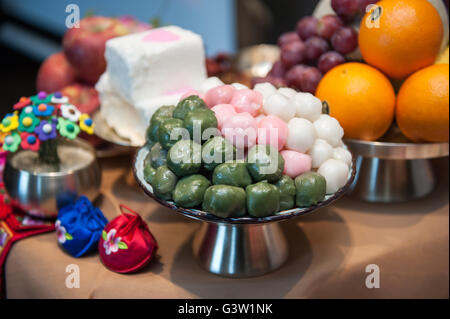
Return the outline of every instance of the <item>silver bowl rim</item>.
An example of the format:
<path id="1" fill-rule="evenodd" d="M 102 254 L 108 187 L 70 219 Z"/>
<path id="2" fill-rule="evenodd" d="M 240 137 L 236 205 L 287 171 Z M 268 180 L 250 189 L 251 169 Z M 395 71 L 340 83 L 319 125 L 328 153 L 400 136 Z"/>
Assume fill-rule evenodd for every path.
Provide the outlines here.
<path id="1" fill-rule="evenodd" d="M 345 143 L 349 146 L 354 154 L 366 157 L 403 160 L 424 159 L 436 158 L 441 157 L 445 157 L 449 155 L 449 142 L 435 143 L 400 143 L 390 142 L 368 141 L 353 139 L 344 139 Z"/>
<path id="2" fill-rule="evenodd" d="M 24 172 L 30 175 L 36 176 L 53 177 L 57 177 L 69 175 L 74 174 L 79 171 L 81 171 L 92 165 L 96 165 L 94 164 L 97 163 L 97 156 L 94 147 L 86 141 L 80 138 L 77 138 L 73 140 L 62 139 L 60 143 L 64 144 L 64 143 L 68 144 L 73 143 L 77 144 L 86 149 L 93 155 L 93 160 L 86 164 L 86 165 L 79 168 L 67 171 L 61 172 L 33 172 L 22 168 L 18 168 L 12 165 L 9 159 L 17 153 L 7 153 L 7 159 L 5 165 L 5 170 L 7 166 L 11 169 Z"/>
<path id="3" fill-rule="evenodd" d="M 352 153 L 352 164 L 347 183 L 335 193 L 331 195 L 327 195 L 325 200 L 315 205 L 305 208 L 295 208 L 288 210 L 282 211 L 270 216 L 257 218 L 253 217 L 221 218 L 200 210 L 179 207 L 171 201 L 166 201 L 159 198 L 150 190 L 151 186 L 144 180 L 138 176 L 138 166 L 144 159 L 149 150 L 148 146 L 145 145 L 136 151 L 133 162 L 133 173 L 138 184 L 144 193 L 160 204 L 166 207 L 190 218 L 212 223 L 225 224 L 234 224 L 238 225 L 253 224 L 261 224 L 281 221 L 304 215 L 313 212 L 330 204 L 338 199 L 348 192 L 356 176 L 356 163 L 355 158 Z M 141 156 L 141 152 L 145 152 L 147 153 Z M 139 163 L 139 157 L 143 157 Z"/>

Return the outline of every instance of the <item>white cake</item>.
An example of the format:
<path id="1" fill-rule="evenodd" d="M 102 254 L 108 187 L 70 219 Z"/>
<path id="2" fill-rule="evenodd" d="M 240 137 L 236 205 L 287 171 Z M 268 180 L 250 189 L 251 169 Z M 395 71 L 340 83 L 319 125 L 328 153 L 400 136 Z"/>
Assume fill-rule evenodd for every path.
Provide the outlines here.
<path id="1" fill-rule="evenodd" d="M 203 43 L 201 37 L 194 33 L 175 26 L 170 26 L 112 39 L 106 42 L 105 56 L 107 63 L 107 69 L 112 87 L 130 103 L 134 103 L 185 88 L 197 87 L 206 79 L 205 56 Z"/>
<path id="2" fill-rule="evenodd" d="M 145 131 L 154 112 L 162 105 L 176 105 L 183 94 L 189 90 L 195 89 L 201 90 L 205 85 L 206 78 L 205 55 L 201 36 L 174 26 L 170 26 L 112 39 L 107 41 L 105 55 L 108 67 L 96 85 L 100 97 L 101 105 L 100 111 L 107 124 L 113 128 L 120 137 L 129 139 L 133 145 L 142 145 L 145 141 Z M 221 84 L 220 80 L 212 81 L 214 86 Z"/>

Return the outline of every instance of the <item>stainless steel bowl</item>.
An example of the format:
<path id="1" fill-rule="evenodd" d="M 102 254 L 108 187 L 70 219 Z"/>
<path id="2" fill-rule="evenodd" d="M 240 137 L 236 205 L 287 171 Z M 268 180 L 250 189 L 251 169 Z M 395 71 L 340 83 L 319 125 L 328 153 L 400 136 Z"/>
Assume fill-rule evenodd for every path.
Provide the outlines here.
<path id="1" fill-rule="evenodd" d="M 431 164 L 430 159 L 434 158 L 445 157 L 449 155 L 449 143 L 416 143 L 383 141 L 375 142 L 347 139 L 346 143 L 356 157 L 356 166 L 357 174 L 354 182 L 351 187 L 349 194 L 354 197 L 370 202 L 380 202 L 385 203 L 402 202 L 426 196 L 434 189 L 436 182 L 436 175 Z M 387 138 L 387 140 L 402 141 L 395 133 Z"/>
<path id="2" fill-rule="evenodd" d="M 355 167 L 354 162 L 348 178 L 347 184 L 334 194 L 326 196 L 325 200 L 318 204 L 307 208 L 296 208 L 280 212 L 272 216 L 257 218 L 248 217 L 234 218 L 220 218 L 206 212 L 195 209 L 189 209 L 177 206 L 174 202 L 163 200 L 154 195 L 152 187 L 145 181 L 143 172 L 144 168 L 144 161 L 149 152 L 149 146 L 143 146 L 136 154 L 133 168 L 136 180 L 146 194 L 162 205 L 186 216 L 203 222 L 200 230 L 196 233 L 193 243 L 193 251 L 199 262 L 207 271 L 217 275 L 236 278 L 259 276 L 270 272 L 280 267 L 286 260 L 288 256 L 288 245 L 280 225 L 281 221 L 290 219 L 310 213 L 330 204 L 347 192 L 355 176 Z"/>
<path id="3" fill-rule="evenodd" d="M 95 151 L 91 145 L 81 139 L 77 139 L 72 141 L 63 141 L 62 144 L 66 144 L 74 145 L 92 154 L 93 160 L 76 169 L 60 172 L 38 173 L 29 171 L 19 168 L 13 166 L 11 159 L 19 153 L 10 153 L 7 158 L 3 176 L 5 187 L 11 198 L 19 203 L 21 207 L 33 214 L 50 218 L 56 217 L 58 212 L 58 208 L 72 201 L 80 195 L 85 195 L 91 200 L 95 199 L 99 192 L 101 181 L 101 172 L 95 156 Z"/>

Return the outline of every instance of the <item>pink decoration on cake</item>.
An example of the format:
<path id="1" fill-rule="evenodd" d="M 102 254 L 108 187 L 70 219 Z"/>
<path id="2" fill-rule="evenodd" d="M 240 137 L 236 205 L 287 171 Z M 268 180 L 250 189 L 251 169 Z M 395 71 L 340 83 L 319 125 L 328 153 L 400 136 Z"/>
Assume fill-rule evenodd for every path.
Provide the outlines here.
<path id="1" fill-rule="evenodd" d="M 179 36 L 169 31 L 161 29 L 157 29 L 147 33 L 142 39 L 143 42 L 171 42 L 179 40 L 180 38 Z"/>

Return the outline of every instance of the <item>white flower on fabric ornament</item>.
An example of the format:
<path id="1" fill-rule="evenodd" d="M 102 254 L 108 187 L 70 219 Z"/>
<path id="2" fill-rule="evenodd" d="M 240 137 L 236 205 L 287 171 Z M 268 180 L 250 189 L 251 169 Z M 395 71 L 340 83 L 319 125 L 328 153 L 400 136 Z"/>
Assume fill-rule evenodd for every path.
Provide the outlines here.
<path id="1" fill-rule="evenodd" d="M 313 145 L 309 151 L 308 152 L 312 159 L 312 167 L 314 168 L 318 168 L 327 160 L 333 157 L 334 151 L 333 147 L 326 142 L 325 140 L 321 139 L 317 138 L 319 139 L 316 139 Z"/>
<path id="2" fill-rule="evenodd" d="M 118 251 L 119 247 L 118 245 L 121 240 L 121 237 L 115 237 L 117 231 L 115 230 L 117 229 L 111 229 L 107 234 L 106 239 L 103 244 L 105 251 L 106 255 L 109 255 Z"/>
<path id="3" fill-rule="evenodd" d="M 269 97 L 265 102 L 263 106 L 263 109 L 266 115 L 274 115 L 286 122 L 289 122 L 295 115 L 296 111 L 291 102 L 289 98 L 282 94 L 277 92 Z"/>
<path id="4" fill-rule="evenodd" d="M 107 233 L 103 229 L 102 235 L 103 241 L 104 239 L 103 245 L 106 255 L 110 255 L 111 253 L 115 253 L 120 249 L 128 249 L 128 247 L 125 242 L 121 242 L 121 237 L 116 237 L 117 230 L 113 228 Z"/>
<path id="5" fill-rule="evenodd" d="M 304 118 L 312 122 L 318 119 L 322 113 L 322 102 L 316 97 L 310 93 L 299 92 L 292 98 L 296 111 L 296 117 Z"/>
<path id="6" fill-rule="evenodd" d="M 79 118 L 80 117 L 82 113 L 77 109 L 77 107 L 71 104 L 62 104 L 60 107 L 62 117 L 63 117 L 73 122 L 78 122 Z"/>
<path id="7" fill-rule="evenodd" d="M 60 244 L 64 244 L 66 241 L 67 240 L 72 240 L 72 236 L 68 233 L 67 232 L 64 226 L 61 226 L 61 224 L 60 220 L 57 220 L 55 223 L 55 227 L 58 241 Z"/>
<path id="8" fill-rule="evenodd" d="M 348 177 L 349 169 L 348 165 L 344 162 L 339 160 L 333 159 L 329 159 L 322 164 L 318 170 L 318 173 L 323 176 L 326 180 L 326 193 L 331 194 L 336 192 L 342 187 L 346 184 Z"/>
<path id="9" fill-rule="evenodd" d="M 323 114 L 313 123 L 316 131 L 317 137 L 323 139 L 328 142 L 331 146 L 336 147 L 339 145 L 344 135 L 344 130 L 336 119 L 326 114 Z"/>
<path id="10" fill-rule="evenodd" d="M 313 124 L 309 121 L 305 119 L 301 118 L 294 118 L 289 121 L 288 126 L 288 135 L 286 143 L 286 147 L 291 150 L 294 150 L 301 153 L 306 153 L 312 146 L 316 138 L 316 133 Z"/>

